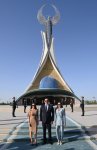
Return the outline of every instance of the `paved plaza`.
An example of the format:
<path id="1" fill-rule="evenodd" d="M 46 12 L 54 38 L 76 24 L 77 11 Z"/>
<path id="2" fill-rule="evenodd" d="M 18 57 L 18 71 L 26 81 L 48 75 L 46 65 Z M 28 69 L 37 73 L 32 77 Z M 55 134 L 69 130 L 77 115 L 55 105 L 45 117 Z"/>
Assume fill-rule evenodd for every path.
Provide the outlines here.
<path id="1" fill-rule="evenodd" d="M 60 148 L 62 150 L 97 150 L 97 105 L 87 105 L 89 106 L 85 106 L 85 116 L 81 116 L 81 111 L 80 107 L 74 107 L 74 112 L 71 112 L 70 106 L 64 106 L 64 107 L 66 110 L 66 117 L 67 115 L 66 122 L 66 127 L 64 130 L 64 138 L 63 145 L 59 146 L 57 143 L 56 137 L 55 126 L 53 123 L 52 128 L 52 132 L 53 142 L 52 146 L 51 144 L 42 145 L 42 129 L 41 122 L 39 123 L 38 132 L 37 139 L 38 137 L 38 145 L 36 146 L 30 144 L 29 136 L 28 123 L 27 113 L 25 113 L 23 111 L 23 106 L 19 106 L 16 110 L 16 117 L 13 118 L 11 113 L 12 111 L 12 107 L 10 106 L 0 106 L 0 150 L 24 150 L 28 149 L 30 150 L 34 149 L 36 150 L 49 149 L 56 150 Z M 27 109 L 27 111 L 28 113 L 30 107 L 28 105 Z"/>

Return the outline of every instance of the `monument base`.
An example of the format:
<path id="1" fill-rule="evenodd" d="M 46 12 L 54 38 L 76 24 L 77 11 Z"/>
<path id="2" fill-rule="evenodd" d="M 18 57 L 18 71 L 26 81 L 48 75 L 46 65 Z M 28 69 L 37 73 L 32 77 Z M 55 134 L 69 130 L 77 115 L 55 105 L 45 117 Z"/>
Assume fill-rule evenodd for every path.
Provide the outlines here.
<path id="1" fill-rule="evenodd" d="M 70 104 L 70 102 L 72 99 L 75 104 L 75 95 L 72 93 L 71 92 L 59 89 L 36 89 L 38 90 L 33 90 L 28 92 L 24 94 L 20 97 L 19 97 L 17 101 L 18 105 L 23 105 L 25 99 L 27 101 L 27 105 L 32 105 L 30 104 L 34 102 L 38 105 L 41 105 L 44 101 L 45 98 L 48 98 L 51 104 L 55 105 L 59 102 L 60 102 L 64 105 L 66 105 Z"/>

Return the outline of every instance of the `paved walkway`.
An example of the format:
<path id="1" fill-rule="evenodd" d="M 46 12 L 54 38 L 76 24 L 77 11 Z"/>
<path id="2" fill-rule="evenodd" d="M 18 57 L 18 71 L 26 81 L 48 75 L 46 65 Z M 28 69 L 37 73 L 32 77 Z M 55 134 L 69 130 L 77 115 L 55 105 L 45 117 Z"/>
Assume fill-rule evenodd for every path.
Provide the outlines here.
<path id="1" fill-rule="evenodd" d="M 83 127 L 83 130 L 84 128 L 90 137 L 91 135 L 92 140 L 93 138 L 97 140 L 97 105 L 86 105 L 85 108 L 85 116 L 81 116 L 82 113 L 80 108 L 78 108 L 80 107 L 74 108 L 74 112 L 71 112 L 70 109 L 69 105 L 67 109 L 65 106 L 66 110 L 67 115 L 78 123 Z"/>
<path id="2" fill-rule="evenodd" d="M 38 144 L 37 146 L 33 146 L 31 145 L 27 142 L 19 142 L 17 143 L 15 142 L 11 144 L 8 144 L 4 147 L 5 148 L 0 150 L 50 150 L 48 149 L 56 150 L 60 150 L 58 149 L 63 150 L 95 150 L 91 147 L 93 146 L 90 146 L 87 142 L 83 141 L 70 141 L 72 142 L 67 142 L 64 144 L 60 146 L 61 145 L 56 145 L 56 143 L 55 143 L 52 145 L 48 144 L 44 145 Z"/>
<path id="3" fill-rule="evenodd" d="M 0 140 L 2 143 L 3 139 L 5 139 L 6 136 L 9 136 L 9 132 L 10 132 L 16 128 L 16 126 L 22 123 L 22 121 L 23 123 L 26 118 L 27 120 L 27 114 L 23 112 L 23 107 L 18 107 L 16 110 L 16 117 L 12 117 L 12 107 L 10 106 L 1 106 L 0 104 Z M 30 108 L 27 108 L 27 112 L 29 109 Z"/>
<path id="4" fill-rule="evenodd" d="M 6 136 L 10 139 L 11 134 L 8 134 L 16 130 L 20 123 L 20 127 L 23 123 L 25 126 L 25 120 L 27 120 L 27 113 L 25 113 L 23 112 L 23 108 L 21 105 L 16 111 L 16 118 L 13 118 L 11 115 L 11 106 L 0 106 L 0 114 L 3 114 L 1 115 L 0 116 L 0 150 L 5 150 L 5 149 L 9 150 L 14 149 L 19 150 L 30 149 L 28 150 L 34 149 L 38 150 L 38 149 L 42 150 L 43 149 L 48 149 L 52 148 L 52 150 L 56 150 L 60 148 L 62 150 L 66 149 L 67 150 L 97 150 L 97 141 L 95 140 L 97 137 L 97 106 L 86 106 L 85 111 L 85 116 L 83 117 L 81 116 L 81 112 L 80 108 L 74 108 L 74 112 L 72 114 L 70 107 L 65 107 L 66 109 L 66 114 L 71 118 L 67 118 L 67 124 L 68 128 L 70 126 L 67 130 L 71 132 L 64 133 L 64 138 L 65 138 L 64 142 L 66 142 L 61 146 L 57 146 L 56 144 L 56 140 L 53 144 L 53 145 L 48 144 L 44 145 L 41 145 L 41 142 L 39 142 L 37 147 L 30 145 L 29 141 L 21 141 L 17 143 L 18 142 L 12 141 L 8 142 L 4 142 L 4 139 L 6 139 Z M 80 125 L 84 128 L 88 130 L 90 134 L 88 134 L 91 136 L 87 136 L 80 127 Z M 81 130 L 81 132 L 77 132 L 73 131 L 73 130 L 75 127 L 75 126 L 79 127 Z M 89 137 L 93 137 L 94 137 L 94 139 L 92 138 L 92 142 Z M 70 131 L 70 128 L 73 128 L 72 130 L 73 132 Z M 29 109 L 29 107 L 27 107 L 27 112 Z M 24 134 L 24 131 L 23 132 Z"/>

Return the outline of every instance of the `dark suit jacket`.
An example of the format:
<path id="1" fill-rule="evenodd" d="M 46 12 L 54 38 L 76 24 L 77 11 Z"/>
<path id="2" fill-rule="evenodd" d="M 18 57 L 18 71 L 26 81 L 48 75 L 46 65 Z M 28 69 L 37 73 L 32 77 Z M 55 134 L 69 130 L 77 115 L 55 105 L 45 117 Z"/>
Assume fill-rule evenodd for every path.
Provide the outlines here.
<path id="1" fill-rule="evenodd" d="M 12 106 L 14 110 L 15 109 L 16 109 L 17 104 L 16 101 L 13 100 Z"/>
<path id="2" fill-rule="evenodd" d="M 48 110 L 46 112 L 45 105 L 42 105 L 40 109 L 40 121 L 42 121 L 42 123 L 47 123 L 48 124 L 52 122 L 50 121 L 54 121 L 54 109 L 52 105 L 50 103 L 48 106 Z"/>

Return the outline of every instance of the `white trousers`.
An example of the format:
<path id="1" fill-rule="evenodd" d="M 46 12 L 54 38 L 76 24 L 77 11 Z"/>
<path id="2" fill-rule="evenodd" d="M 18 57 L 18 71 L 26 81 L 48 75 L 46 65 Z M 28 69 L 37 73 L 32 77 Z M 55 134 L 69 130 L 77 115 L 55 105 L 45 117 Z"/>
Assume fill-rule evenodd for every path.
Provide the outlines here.
<path id="1" fill-rule="evenodd" d="M 64 128 L 64 126 L 63 125 L 60 125 L 56 126 L 56 132 L 57 140 L 61 141 L 62 139 L 63 141 Z"/>

